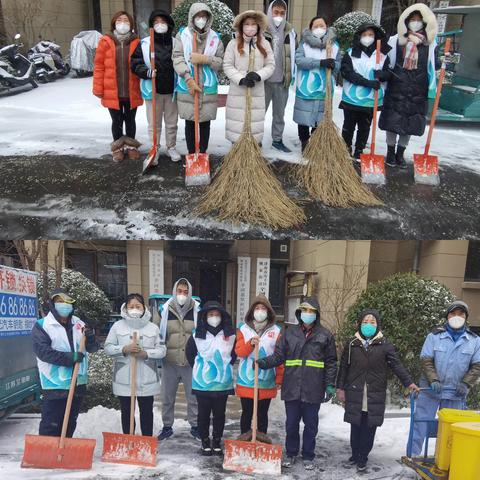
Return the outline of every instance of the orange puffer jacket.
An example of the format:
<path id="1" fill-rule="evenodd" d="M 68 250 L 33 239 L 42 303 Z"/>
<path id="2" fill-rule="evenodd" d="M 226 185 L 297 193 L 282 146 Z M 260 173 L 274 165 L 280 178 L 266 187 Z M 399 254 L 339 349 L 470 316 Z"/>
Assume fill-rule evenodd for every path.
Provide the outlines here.
<path id="1" fill-rule="evenodd" d="M 101 97 L 101 102 L 104 107 L 114 109 L 120 109 L 118 94 L 116 59 L 116 45 L 114 39 L 108 35 L 104 35 L 100 40 L 96 52 L 94 65 L 93 88 L 93 94 Z M 140 91 L 140 78 L 131 73 L 129 75 L 129 92 L 131 109 L 136 108 L 143 104 L 143 102 Z M 129 45 L 129 60 L 128 71 L 130 72 L 130 60 L 137 46 L 140 42 L 138 38 L 133 38 Z"/>

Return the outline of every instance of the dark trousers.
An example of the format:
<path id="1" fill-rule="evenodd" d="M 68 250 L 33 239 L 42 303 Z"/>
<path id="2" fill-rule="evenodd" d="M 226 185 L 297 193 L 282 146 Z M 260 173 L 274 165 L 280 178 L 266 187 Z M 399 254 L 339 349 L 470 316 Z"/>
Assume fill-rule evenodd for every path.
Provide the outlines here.
<path id="1" fill-rule="evenodd" d="M 135 120 L 137 109 L 130 109 L 130 101 L 120 101 L 120 109 L 119 110 L 108 108 L 112 119 L 112 134 L 114 141 L 117 140 L 123 136 L 123 126 L 125 123 L 125 135 L 130 138 L 134 139 L 136 134 L 136 124 Z"/>
<path id="2" fill-rule="evenodd" d="M 153 436 L 153 408 L 154 396 L 145 396 L 143 397 L 136 397 L 139 409 L 141 431 L 143 436 Z M 130 434 L 130 414 L 131 398 L 126 396 L 118 396 L 121 407 L 121 414 L 122 430 L 124 434 Z"/>
<path id="3" fill-rule="evenodd" d="M 253 398 L 241 398 L 242 411 L 240 423 L 241 429 L 241 434 L 246 433 L 252 429 L 253 409 Z M 257 418 L 257 427 L 258 431 L 266 434 L 268 429 L 268 412 L 271 401 L 271 399 L 264 399 L 258 401 Z"/>
<path id="4" fill-rule="evenodd" d="M 305 125 L 300 125 L 299 123 L 298 128 L 298 135 L 300 140 L 302 144 L 306 144 L 309 140 L 311 135 L 313 134 L 316 129 L 316 127 L 310 128 L 309 126 Z"/>
<path id="5" fill-rule="evenodd" d="M 360 463 L 366 463 L 368 459 L 368 456 L 373 447 L 376 430 L 377 426 L 368 426 L 368 412 L 362 412 L 362 417 L 360 425 L 351 424 L 351 431 L 350 440 L 352 452 L 352 456 Z"/>
<path id="6" fill-rule="evenodd" d="M 53 399 L 44 398 L 42 402 L 42 414 L 39 429 L 39 435 L 52 436 L 60 437 L 63 423 L 63 419 L 67 402 L 67 398 Z M 72 403 L 66 436 L 70 439 L 72 437 L 76 428 L 77 420 L 83 398 L 83 396 L 74 396 Z"/>
<path id="7" fill-rule="evenodd" d="M 359 151 L 363 151 L 368 140 L 373 115 L 372 111 L 360 111 L 344 109 L 344 122 L 342 130 L 342 137 L 349 148 L 351 148 L 355 129 L 357 130 L 355 146 L 355 150 Z"/>
<path id="8" fill-rule="evenodd" d="M 199 143 L 200 141 L 199 149 L 200 153 L 206 153 L 208 147 L 210 135 L 210 120 L 205 122 L 199 122 Z M 188 153 L 191 154 L 195 153 L 195 122 L 193 121 L 185 120 L 185 136 L 187 145 Z"/>
<path id="9" fill-rule="evenodd" d="M 300 420 L 303 420 L 304 426 L 302 448 L 302 457 L 306 460 L 314 460 L 315 454 L 316 436 L 318 432 L 318 416 L 320 404 L 309 403 L 296 400 L 294 401 L 285 401 L 286 415 L 286 450 L 287 456 L 297 456 L 300 449 Z"/>
<path id="10" fill-rule="evenodd" d="M 198 414 L 197 418 L 199 435 L 202 440 L 210 437 L 210 429 L 211 417 L 213 417 L 213 428 L 212 437 L 216 439 L 222 438 L 224 430 L 225 422 L 226 406 L 228 397 L 227 395 L 217 396 L 196 395 L 198 407 Z"/>

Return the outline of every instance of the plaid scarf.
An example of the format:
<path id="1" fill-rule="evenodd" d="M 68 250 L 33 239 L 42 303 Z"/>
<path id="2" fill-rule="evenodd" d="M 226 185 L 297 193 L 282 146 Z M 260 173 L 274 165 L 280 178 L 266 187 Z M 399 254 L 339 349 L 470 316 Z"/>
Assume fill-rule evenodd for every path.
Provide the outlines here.
<path id="1" fill-rule="evenodd" d="M 404 58 L 403 67 L 407 70 L 413 70 L 417 69 L 418 63 L 418 50 L 417 46 L 421 43 L 425 42 L 426 37 L 424 34 L 417 32 L 409 32 L 408 37 L 408 41 L 404 49 Z"/>

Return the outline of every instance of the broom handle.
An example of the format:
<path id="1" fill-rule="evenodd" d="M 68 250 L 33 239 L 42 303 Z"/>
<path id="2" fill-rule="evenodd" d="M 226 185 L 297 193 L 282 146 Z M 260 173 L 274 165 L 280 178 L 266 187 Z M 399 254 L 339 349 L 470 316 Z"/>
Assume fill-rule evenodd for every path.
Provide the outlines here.
<path id="1" fill-rule="evenodd" d="M 195 132 L 195 156 L 198 160 L 199 148 L 199 92 L 195 90 L 194 103 L 194 120 L 195 126 L 194 124 Z M 198 71 L 199 67 L 198 63 L 193 65 L 194 71 L 194 79 L 196 84 L 198 85 L 199 79 L 199 73 Z M 197 34 L 195 30 L 193 33 L 193 52 L 197 53 Z"/>
<path id="2" fill-rule="evenodd" d="M 374 90 L 374 105 L 372 123 L 372 138 L 370 152 L 371 155 L 374 155 L 375 151 L 376 138 L 377 122 L 377 116 L 379 97 L 379 90 Z M 375 72 L 379 66 L 380 60 L 380 56 L 381 40 L 378 39 L 376 43 L 376 65 Z"/>
<path id="3" fill-rule="evenodd" d="M 81 363 L 75 363 L 70 384 L 64 416 L 59 444 L 59 448 L 62 449 L 64 448 L 66 435 L 68 426 L 71 409 L 72 404 L 79 370 Z M 80 343 L 78 351 L 83 353 L 85 349 L 86 338 L 82 331 L 82 336 L 80 340 Z M 61 461 L 61 453 L 59 456 L 59 461 Z"/>
<path id="4" fill-rule="evenodd" d="M 131 390 L 130 421 L 130 429 L 129 431 L 130 435 L 134 435 L 135 430 L 134 427 L 135 403 L 136 401 L 136 372 L 137 360 L 136 355 L 131 355 Z M 137 333 L 135 330 L 133 333 L 133 342 L 137 343 Z"/>
<path id="5" fill-rule="evenodd" d="M 251 113 L 252 95 L 251 88 L 247 87 L 246 100 L 246 107 L 244 125 L 244 131 L 250 133 L 251 131 Z M 249 61 L 248 72 L 253 71 L 255 64 L 255 51 L 249 43 Z"/>
<path id="6" fill-rule="evenodd" d="M 327 68 L 326 71 L 326 92 L 324 112 L 325 119 L 329 121 L 332 120 L 332 100 L 331 81 L 331 77 L 332 73 L 331 69 Z M 326 59 L 330 58 L 332 54 L 332 46 L 329 40 L 326 47 Z"/>
<path id="7" fill-rule="evenodd" d="M 255 355 L 254 353 L 255 361 L 254 388 L 253 411 L 252 436 L 252 442 L 256 442 L 257 430 L 257 423 L 258 401 L 258 371 L 259 369 L 257 361 L 259 356 L 259 346 L 258 342 L 255 346 Z"/>
<path id="8" fill-rule="evenodd" d="M 152 114 L 153 136 L 153 148 L 157 147 L 158 140 L 157 135 L 157 129 L 156 122 L 157 124 L 156 113 L 156 76 L 152 78 Z M 152 27 L 150 30 L 150 63 L 152 71 L 156 69 L 155 59 L 154 36 L 154 30 Z"/>
<path id="9" fill-rule="evenodd" d="M 431 116 L 429 130 L 425 147 L 424 154 L 426 156 L 428 155 L 434 127 L 442 88 L 446 70 L 446 63 L 445 58 L 442 63 L 441 70 L 438 82 L 436 94 L 433 108 Z M 446 57 L 450 49 L 451 39 L 447 37 L 445 44 L 444 52 Z"/>

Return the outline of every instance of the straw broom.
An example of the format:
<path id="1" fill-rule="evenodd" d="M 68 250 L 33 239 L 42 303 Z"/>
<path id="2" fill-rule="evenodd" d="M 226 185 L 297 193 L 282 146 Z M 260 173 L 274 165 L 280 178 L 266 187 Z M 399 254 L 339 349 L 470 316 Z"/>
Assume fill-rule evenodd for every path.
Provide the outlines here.
<path id="1" fill-rule="evenodd" d="M 332 118 L 331 70 L 327 68 L 326 77 L 326 89 L 324 117 L 311 137 L 303 155 L 307 161 L 295 166 L 293 170 L 293 176 L 299 185 L 306 190 L 313 199 L 322 201 L 327 205 L 335 207 L 351 207 L 357 205 L 380 205 L 384 204 L 362 183 L 352 164 L 349 152 Z M 331 44 L 327 44 L 327 57 L 331 57 Z"/>
<path id="2" fill-rule="evenodd" d="M 284 229 L 304 223 L 306 219 L 304 211 L 286 195 L 279 180 L 275 177 L 272 170 L 263 156 L 260 148 L 251 131 L 251 111 L 252 97 L 251 88 L 247 88 L 246 101 L 246 110 L 243 131 L 240 137 L 234 144 L 213 177 L 211 185 L 207 188 L 196 211 L 201 215 L 205 215 L 215 212 L 219 220 L 229 220 L 235 222 L 241 222 L 278 229 Z M 250 47 L 249 60 L 249 72 L 254 69 L 254 49 Z"/>

